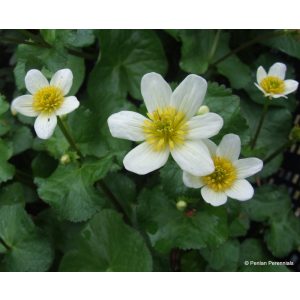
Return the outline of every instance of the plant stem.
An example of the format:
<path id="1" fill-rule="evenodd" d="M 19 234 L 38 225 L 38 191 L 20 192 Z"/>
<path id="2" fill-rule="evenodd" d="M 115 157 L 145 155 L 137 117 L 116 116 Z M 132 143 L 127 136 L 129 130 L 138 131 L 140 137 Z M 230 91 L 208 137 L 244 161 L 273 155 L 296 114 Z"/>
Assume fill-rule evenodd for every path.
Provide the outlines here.
<path id="1" fill-rule="evenodd" d="M 270 99 L 265 99 L 265 101 L 263 111 L 260 118 L 259 123 L 256 130 L 254 137 L 251 143 L 251 149 L 254 149 L 255 146 L 259 135 L 264 121 L 268 110 L 269 104 Z"/>
<path id="2" fill-rule="evenodd" d="M 98 183 L 101 188 L 111 201 L 118 211 L 122 213 L 124 217 L 125 222 L 130 225 L 131 225 L 131 223 L 130 219 L 123 208 L 119 203 L 117 199 L 103 180 L 99 180 Z M 59 116 L 57 116 L 58 124 L 62 132 L 72 148 L 76 151 L 82 161 L 83 157 L 84 158 L 81 152 L 78 148 L 74 140 Z"/>
<path id="3" fill-rule="evenodd" d="M 229 57 L 261 41 L 264 40 L 274 37 L 282 35 L 287 33 L 283 30 L 279 31 L 272 31 L 270 34 L 270 32 L 257 36 L 251 40 L 248 41 L 242 44 L 238 47 L 229 52 L 212 64 L 211 66 L 215 66 L 223 61 Z"/>
<path id="4" fill-rule="evenodd" d="M 10 250 L 10 248 L 0 236 L 0 243 L 8 250 Z"/>
<path id="5" fill-rule="evenodd" d="M 63 122 L 59 116 L 57 116 L 58 124 L 67 141 L 68 141 L 70 145 L 73 149 L 75 151 L 76 151 L 81 160 L 84 158 L 81 152 L 77 146 L 74 140 L 69 132 Z"/>
<path id="6" fill-rule="evenodd" d="M 103 180 L 99 180 L 98 183 L 101 188 L 103 191 L 109 198 L 118 211 L 123 214 L 124 220 L 127 224 L 131 225 L 131 221 L 127 214 L 123 208 L 120 204 L 117 199 Z"/>
<path id="7" fill-rule="evenodd" d="M 294 142 L 289 140 L 288 142 L 287 142 L 281 146 L 271 154 L 263 161 L 265 165 L 271 161 L 277 156 L 283 152 L 285 150 L 290 147 L 293 143 Z"/>
<path id="8" fill-rule="evenodd" d="M 1 38 L 1 41 L 7 42 L 15 44 L 24 44 L 39 47 L 49 49 L 51 48 L 51 45 L 50 45 L 45 42 L 40 42 L 40 41 L 36 39 L 31 41 L 27 40 L 21 40 L 13 38 L 8 37 L 5 37 Z M 94 60 L 97 58 L 94 54 L 88 53 L 87 53 L 66 47 L 65 48 L 69 54 L 82 58 L 89 60 Z"/>
<path id="9" fill-rule="evenodd" d="M 213 43 L 209 54 L 208 59 L 209 62 L 213 59 L 215 52 L 216 51 L 219 40 L 220 35 L 221 31 L 222 30 L 218 29 L 215 35 Z"/>

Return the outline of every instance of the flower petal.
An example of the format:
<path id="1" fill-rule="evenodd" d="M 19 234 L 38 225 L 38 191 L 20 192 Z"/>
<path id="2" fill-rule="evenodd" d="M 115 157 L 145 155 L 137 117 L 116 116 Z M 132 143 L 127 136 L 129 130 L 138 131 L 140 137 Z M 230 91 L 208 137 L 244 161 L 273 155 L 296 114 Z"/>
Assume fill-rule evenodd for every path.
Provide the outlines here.
<path id="1" fill-rule="evenodd" d="M 272 98 L 279 98 L 283 97 L 284 98 L 289 98 L 284 94 L 267 94 L 264 96 L 268 96 Z"/>
<path id="2" fill-rule="evenodd" d="M 186 141 L 183 146 L 176 147 L 171 151 L 171 155 L 180 167 L 183 170 L 195 176 L 206 176 L 214 171 L 214 165 L 208 150 L 206 146 L 203 142 L 199 141 Z"/>
<path id="3" fill-rule="evenodd" d="M 191 74 L 185 78 L 175 90 L 172 95 L 171 100 L 171 105 L 181 111 L 185 113 L 188 119 L 192 117 L 196 114 L 204 99 L 206 93 L 207 87 L 207 83 L 205 79 L 197 75 Z"/>
<path id="4" fill-rule="evenodd" d="M 256 83 L 254 83 L 255 86 L 261 91 L 262 91 L 265 96 L 267 96 L 268 95 L 262 87 Z"/>
<path id="5" fill-rule="evenodd" d="M 64 69 L 57 71 L 52 77 L 51 82 L 50 80 L 50 85 L 58 87 L 62 90 L 64 95 L 67 95 L 69 92 L 71 88 L 73 81 L 73 74 L 71 70 L 69 69 Z"/>
<path id="6" fill-rule="evenodd" d="M 162 75 L 152 72 L 143 76 L 141 83 L 141 91 L 145 104 L 147 108 L 148 112 L 152 112 L 158 108 L 161 108 L 169 105 L 171 99 L 172 91 L 169 85 L 163 78 Z"/>
<path id="7" fill-rule="evenodd" d="M 38 115 L 38 111 L 37 113 L 33 108 L 33 99 L 32 95 L 22 95 L 24 96 L 20 96 L 13 100 L 12 104 L 11 105 L 12 109 L 17 112 L 29 117 L 34 117 Z"/>
<path id="8" fill-rule="evenodd" d="M 240 154 L 241 146 L 241 142 L 239 136 L 235 134 L 226 134 L 222 139 L 218 147 L 216 152 L 217 156 L 224 157 L 225 157 L 230 160 L 233 161 L 237 160 Z"/>
<path id="9" fill-rule="evenodd" d="M 136 147 L 128 153 L 125 157 L 123 161 L 124 167 L 129 171 L 133 172 L 137 174 L 142 175 L 149 173 L 161 167 L 166 163 L 169 156 L 169 150 L 161 151 L 153 151 L 152 146 L 145 142 Z"/>
<path id="10" fill-rule="evenodd" d="M 263 166 L 263 161 L 257 158 L 247 158 L 243 159 L 240 159 L 233 163 L 237 170 L 237 177 L 241 179 L 246 178 L 255 174 L 262 170 Z"/>
<path id="11" fill-rule="evenodd" d="M 36 119 L 34 125 L 35 130 L 38 137 L 42 139 L 47 139 L 51 137 L 55 129 L 57 122 L 57 118 L 55 114 L 50 115 L 40 114 Z"/>
<path id="12" fill-rule="evenodd" d="M 209 151 L 211 156 L 215 156 L 216 155 L 217 145 L 212 141 L 208 139 L 203 139 L 202 141 L 207 147 Z"/>
<path id="13" fill-rule="evenodd" d="M 247 180 L 243 179 L 238 179 L 240 180 L 236 180 L 231 188 L 225 191 L 225 192 L 228 197 L 242 201 L 248 200 L 252 198 L 254 193 L 254 190 L 252 186 Z"/>
<path id="14" fill-rule="evenodd" d="M 278 77 L 283 80 L 284 80 L 285 76 L 286 70 L 287 69 L 285 64 L 281 63 L 274 63 L 270 68 L 268 74 L 268 76 L 274 76 Z"/>
<path id="15" fill-rule="evenodd" d="M 259 84 L 267 75 L 266 71 L 265 70 L 261 65 L 257 70 L 257 83 Z"/>
<path id="16" fill-rule="evenodd" d="M 45 76 L 38 70 L 34 69 L 28 71 L 25 77 L 25 84 L 28 91 L 32 94 L 33 94 L 40 89 L 44 87 L 49 85 L 49 83 Z"/>
<path id="17" fill-rule="evenodd" d="M 298 86 L 298 82 L 294 80 L 286 80 L 284 81 L 285 85 L 285 90 L 284 94 L 286 95 L 291 93 L 297 90 Z"/>
<path id="18" fill-rule="evenodd" d="M 70 97 L 65 97 L 63 102 L 60 108 L 56 111 L 56 115 L 64 115 L 69 113 L 73 111 L 78 108 L 80 104 L 78 100 L 75 96 L 68 96 Z"/>
<path id="19" fill-rule="evenodd" d="M 183 171 L 183 181 L 186 186 L 192 188 L 201 188 L 204 184 L 204 183 L 201 178 L 202 177 L 196 176 L 195 176 L 185 171 Z"/>
<path id="20" fill-rule="evenodd" d="M 227 201 L 227 197 L 225 193 L 223 192 L 216 192 L 210 189 L 206 186 L 204 186 L 201 190 L 201 194 L 203 198 L 205 201 L 206 202 L 214 206 L 219 206 L 225 204 Z"/>
<path id="21" fill-rule="evenodd" d="M 113 137 L 125 139 L 133 141 L 144 141 L 145 138 L 142 127 L 145 120 L 147 120 L 145 117 L 138 113 L 130 111 L 121 111 L 121 112 L 113 114 L 109 117 L 107 121 L 108 123 L 109 129 Z"/>
<path id="22" fill-rule="evenodd" d="M 215 135 L 219 132 L 223 125 L 223 119 L 218 114 L 212 113 L 206 113 L 205 115 L 201 115 L 193 117 L 190 120 L 187 124 L 189 128 L 189 131 L 187 137 L 189 139 L 198 139 L 209 138 Z"/>

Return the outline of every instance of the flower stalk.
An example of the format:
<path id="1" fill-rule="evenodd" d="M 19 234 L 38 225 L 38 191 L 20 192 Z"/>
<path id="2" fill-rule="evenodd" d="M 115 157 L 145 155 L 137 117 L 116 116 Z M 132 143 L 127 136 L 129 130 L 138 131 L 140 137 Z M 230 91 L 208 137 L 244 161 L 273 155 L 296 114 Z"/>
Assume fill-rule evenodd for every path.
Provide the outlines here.
<path id="1" fill-rule="evenodd" d="M 270 162 L 276 157 L 280 154 L 284 152 L 284 150 L 285 150 L 292 146 L 293 142 L 294 141 L 289 141 L 287 142 L 281 146 L 271 154 L 264 160 L 264 165 Z"/>
<path id="2" fill-rule="evenodd" d="M 60 117 L 59 116 L 57 117 L 58 125 L 59 127 L 66 139 L 75 152 L 77 152 L 77 153 L 81 160 L 84 158 L 83 155 L 77 146 L 73 138 L 67 129 Z"/>
<path id="3" fill-rule="evenodd" d="M 258 138 L 263 124 L 267 113 L 268 112 L 269 102 L 271 100 L 267 99 L 266 98 L 264 105 L 263 111 L 260 118 L 259 123 L 256 130 L 254 137 L 252 140 L 251 145 L 251 149 L 254 149 L 256 145 L 257 140 Z"/>

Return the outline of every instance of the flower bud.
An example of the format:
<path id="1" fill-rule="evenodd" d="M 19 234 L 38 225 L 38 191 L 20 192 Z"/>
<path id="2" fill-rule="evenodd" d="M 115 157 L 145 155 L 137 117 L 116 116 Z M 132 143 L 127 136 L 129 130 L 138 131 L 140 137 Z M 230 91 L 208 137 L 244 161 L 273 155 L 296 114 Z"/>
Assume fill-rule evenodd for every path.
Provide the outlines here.
<path id="1" fill-rule="evenodd" d="M 204 105 L 202 105 L 201 107 L 200 105 L 199 111 L 198 109 L 197 115 L 203 115 L 209 112 L 210 111 L 208 106 Z"/>
<path id="2" fill-rule="evenodd" d="M 176 206 L 177 210 L 182 211 L 184 211 L 186 209 L 187 205 L 186 201 L 182 200 L 178 200 L 180 201 L 177 201 Z"/>
<path id="3" fill-rule="evenodd" d="M 69 154 L 65 154 L 63 155 L 62 155 L 60 159 L 60 163 L 64 165 L 70 163 L 71 161 L 70 155 Z"/>

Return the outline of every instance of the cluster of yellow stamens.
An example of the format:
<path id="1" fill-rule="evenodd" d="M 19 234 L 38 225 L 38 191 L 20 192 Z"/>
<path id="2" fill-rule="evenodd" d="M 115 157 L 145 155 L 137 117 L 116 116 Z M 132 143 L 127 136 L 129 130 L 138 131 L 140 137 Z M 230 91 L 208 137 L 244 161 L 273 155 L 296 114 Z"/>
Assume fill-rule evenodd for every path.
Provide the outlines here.
<path id="1" fill-rule="evenodd" d="M 172 150 L 176 146 L 181 145 L 184 143 L 186 135 L 188 132 L 188 127 L 186 118 L 184 113 L 176 110 L 174 107 L 169 106 L 164 108 L 159 108 L 151 113 L 148 113 L 149 120 L 145 120 L 143 125 L 143 129 L 147 142 L 153 146 L 154 151 L 160 151 L 164 150 L 168 147 Z"/>
<path id="2" fill-rule="evenodd" d="M 283 80 L 278 77 L 274 76 L 268 76 L 264 78 L 259 84 L 266 93 L 273 94 L 283 94 L 285 90 L 285 84 Z"/>
<path id="3" fill-rule="evenodd" d="M 50 114 L 57 110 L 62 104 L 64 100 L 63 92 L 60 88 L 53 86 L 47 86 L 38 90 L 33 96 L 33 106 L 34 110 L 41 113 Z"/>
<path id="4" fill-rule="evenodd" d="M 223 157 L 219 157 L 215 156 L 213 159 L 214 164 L 215 168 L 214 172 L 212 174 L 205 176 L 201 178 L 205 185 L 209 186 L 208 187 L 216 192 L 222 192 L 231 187 L 236 179 L 237 178 L 237 174 L 236 169 L 233 165 L 231 161 Z"/>

